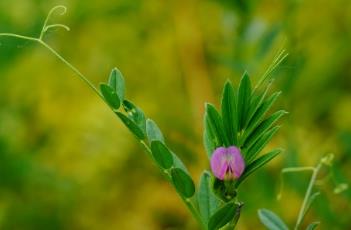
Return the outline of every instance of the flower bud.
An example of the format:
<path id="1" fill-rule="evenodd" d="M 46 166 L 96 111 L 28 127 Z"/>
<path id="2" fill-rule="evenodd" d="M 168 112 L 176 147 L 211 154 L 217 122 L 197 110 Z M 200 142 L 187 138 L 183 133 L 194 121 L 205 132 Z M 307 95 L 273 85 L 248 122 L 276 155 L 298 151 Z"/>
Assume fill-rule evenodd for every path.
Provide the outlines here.
<path id="1" fill-rule="evenodd" d="M 221 147 L 217 148 L 212 155 L 210 162 L 211 166 L 211 169 L 215 177 L 221 180 L 235 180 L 239 178 L 243 172 L 245 168 L 245 163 L 242 156 L 241 155 L 239 148 L 238 148 L 234 146 L 227 147 L 229 148 Z"/>

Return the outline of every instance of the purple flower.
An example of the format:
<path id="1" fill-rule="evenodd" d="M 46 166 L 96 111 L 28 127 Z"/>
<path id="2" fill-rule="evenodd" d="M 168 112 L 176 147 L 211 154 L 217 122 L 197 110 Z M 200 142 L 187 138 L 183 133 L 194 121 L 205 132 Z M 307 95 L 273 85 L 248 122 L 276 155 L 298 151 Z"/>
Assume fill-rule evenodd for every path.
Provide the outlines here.
<path id="1" fill-rule="evenodd" d="M 215 149 L 210 162 L 212 171 L 215 177 L 221 180 L 231 180 L 238 179 L 241 175 L 243 172 L 245 167 L 245 163 L 238 148 L 234 146 L 227 147 L 229 148 L 221 147 Z"/>

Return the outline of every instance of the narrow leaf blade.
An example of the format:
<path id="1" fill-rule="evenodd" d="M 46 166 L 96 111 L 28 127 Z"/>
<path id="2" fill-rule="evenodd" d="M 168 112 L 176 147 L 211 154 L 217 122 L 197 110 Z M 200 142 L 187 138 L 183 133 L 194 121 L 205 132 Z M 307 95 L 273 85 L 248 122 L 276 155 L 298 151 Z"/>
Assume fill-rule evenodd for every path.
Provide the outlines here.
<path id="1" fill-rule="evenodd" d="M 237 134 L 238 126 L 237 111 L 236 98 L 233 86 L 230 82 L 227 82 L 224 87 L 221 104 L 222 113 L 223 125 L 230 145 L 237 145 Z"/>
<path id="2" fill-rule="evenodd" d="M 217 147 L 225 145 L 225 146 L 229 146 L 229 142 L 225 133 L 221 116 L 220 115 L 214 106 L 210 104 L 206 104 L 206 112 L 205 116 L 206 118 L 206 122 L 209 128 L 212 132 L 214 136 L 213 144 L 216 148 Z"/>
<path id="3" fill-rule="evenodd" d="M 272 128 L 263 134 L 261 138 L 253 144 L 250 148 L 246 149 L 244 149 L 245 155 L 245 162 L 252 162 L 260 152 L 269 142 L 275 134 L 280 128 L 280 126 L 277 126 Z"/>
<path id="4" fill-rule="evenodd" d="M 261 222 L 264 225 L 270 230 L 288 230 L 289 228 L 287 226 L 281 219 L 278 215 L 271 211 L 266 209 L 261 209 L 258 211 L 258 215 Z"/>
<path id="5" fill-rule="evenodd" d="M 243 129 L 244 128 L 250 103 L 251 95 L 251 81 L 246 71 L 243 75 L 239 84 L 238 95 L 237 109 L 238 113 L 238 117 L 239 131 Z"/>
<path id="6" fill-rule="evenodd" d="M 245 139 L 244 140 L 244 145 L 243 143 L 244 148 L 250 148 L 256 141 L 260 139 L 269 128 L 280 118 L 287 113 L 287 112 L 283 110 L 279 110 L 281 111 L 278 111 L 273 114 L 260 123 L 260 125 Z"/>
<path id="7" fill-rule="evenodd" d="M 281 151 L 280 149 L 276 149 L 258 158 L 248 165 L 246 167 L 243 173 L 237 181 L 235 186 L 237 187 L 251 174 L 266 164 L 275 157 L 279 154 L 281 153 Z"/>

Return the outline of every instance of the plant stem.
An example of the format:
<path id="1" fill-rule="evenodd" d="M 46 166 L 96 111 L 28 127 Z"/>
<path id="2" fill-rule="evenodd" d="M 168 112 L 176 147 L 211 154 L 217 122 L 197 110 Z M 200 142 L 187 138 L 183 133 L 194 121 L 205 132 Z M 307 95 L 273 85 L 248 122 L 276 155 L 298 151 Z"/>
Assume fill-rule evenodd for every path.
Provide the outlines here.
<path id="1" fill-rule="evenodd" d="M 305 195 L 302 205 L 300 209 L 298 217 L 294 230 L 298 230 L 298 229 L 302 222 L 307 204 L 311 196 L 313 186 L 314 186 L 317 176 L 322 165 L 322 161 L 318 163 L 318 164 L 313 170 L 313 172 L 307 189 Z"/>

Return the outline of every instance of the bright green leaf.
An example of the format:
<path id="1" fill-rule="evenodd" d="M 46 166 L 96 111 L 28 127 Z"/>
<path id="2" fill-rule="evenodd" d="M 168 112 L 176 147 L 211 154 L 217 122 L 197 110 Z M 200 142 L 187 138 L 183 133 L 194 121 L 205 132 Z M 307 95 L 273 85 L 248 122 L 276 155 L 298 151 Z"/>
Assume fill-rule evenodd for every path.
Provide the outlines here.
<path id="1" fill-rule="evenodd" d="M 120 101 L 115 91 L 109 86 L 103 83 L 101 84 L 100 85 L 100 91 L 106 102 L 110 107 L 116 110 L 120 107 Z"/>
<path id="2" fill-rule="evenodd" d="M 270 230 L 287 230 L 289 229 L 286 224 L 282 221 L 280 217 L 271 211 L 266 209 L 262 209 L 258 210 L 258 215 L 260 220 L 262 224 L 268 228 Z"/>
<path id="3" fill-rule="evenodd" d="M 243 143 L 244 148 L 248 148 L 252 146 L 256 141 L 260 139 L 271 126 L 280 118 L 285 114 L 287 113 L 286 111 L 282 110 L 276 112 L 269 117 L 262 121 L 258 127 L 252 132 L 250 136 L 248 136 L 244 141 L 244 145 Z"/>
<path id="4" fill-rule="evenodd" d="M 227 82 L 224 87 L 221 104 L 222 113 L 223 125 L 226 132 L 226 134 L 229 140 L 228 140 L 230 145 L 237 145 L 237 133 L 238 127 L 237 110 L 236 99 L 234 89 L 231 83 Z"/>
<path id="5" fill-rule="evenodd" d="M 206 112 L 205 116 L 206 118 L 206 122 L 209 128 L 213 134 L 215 139 L 213 140 L 213 144 L 216 148 L 217 147 L 225 145 L 225 146 L 229 146 L 229 143 L 226 135 L 224 129 L 222 119 L 220 115 L 214 106 L 210 104 L 206 104 Z"/>
<path id="6" fill-rule="evenodd" d="M 191 177 L 183 170 L 179 168 L 172 168 L 171 171 L 171 175 L 173 183 L 176 189 L 181 196 L 185 198 L 189 198 L 193 196 L 195 192 L 195 186 L 193 181 Z"/>
<path id="7" fill-rule="evenodd" d="M 258 158 L 251 163 L 245 167 L 245 169 L 243 173 L 239 178 L 236 183 L 235 186 L 238 187 L 241 183 L 243 181 L 251 174 L 266 164 L 280 153 L 281 151 L 280 149 L 276 149 Z"/>
<path id="8" fill-rule="evenodd" d="M 121 101 L 125 100 L 124 99 L 125 89 L 125 84 L 123 76 L 121 72 L 116 68 L 114 68 L 111 72 L 109 78 L 108 84 L 116 93 Z"/>
<path id="9" fill-rule="evenodd" d="M 239 84 L 238 95 L 237 109 L 238 113 L 238 117 L 239 131 L 243 129 L 246 122 L 248 110 L 249 110 L 250 103 L 251 97 L 251 84 L 250 79 L 246 71 L 243 75 Z"/>
<path id="10" fill-rule="evenodd" d="M 122 113 L 117 111 L 116 113 L 117 115 L 121 120 L 128 128 L 137 138 L 141 139 L 141 140 L 145 138 L 145 134 L 144 133 L 136 123 L 132 120 Z"/>
<path id="11" fill-rule="evenodd" d="M 250 120 L 248 125 L 244 133 L 244 137 L 246 137 L 250 135 L 253 130 L 257 127 L 264 118 L 265 115 L 272 106 L 277 99 L 281 93 L 282 92 L 276 92 L 264 101 L 259 107 L 254 114 Z"/>
<path id="12" fill-rule="evenodd" d="M 158 141 L 164 142 L 164 138 L 162 133 L 157 125 L 153 120 L 149 119 L 147 119 L 146 124 L 146 131 L 148 139 L 150 143 L 155 140 L 160 140 Z"/>
<path id="13" fill-rule="evenodd" d="M 157 140 L 151 142 L 151 148 L 152 154 L 154 158 L 158 165 L 164 169 L 168 169 L 172 167 L 173 163 L 173 158 L 172 154 L 168 148 L 161 142 Z"/>
<path id="14" fill-rule="evenodd" d="M 247 162 L 249 163 L 256 158 L 256 157 L 259 153 L 268 143 L 272 138 L 277 131 L 279 130 L 280 126 L 276 126 L 265 132 L 264 135 L 250 147 L 248 149 L 244 149 L 245 157 L 245 162 Z"/>
<path id="15" fill-rule="evenodd" d="M 204 171 L 202 175 L 201 175 L 199 187 L 197 194 L 197 197 L 199 208 L 200 213 L 205 224 L 207 224 L 209 220 L 209 219 L 215 211 L 219 206 L 221 202 L 212 191 L 211 188 L 211 176 L 209 172 L 208 171 Z"/>
<path id="16" fill-rule="evenodd" d="M 217 210 L 210 218 L 209 222 L 208 223 L 208 230 L 217 230 L 224 226 L 228 223 L 233 220 L 236 214 L 236 212 L 239 212 L 241 207 L 242 206 L 234 203 L 235 202 L 230 202 L 228 203 L 227 203 L 222 207 Z"/>

